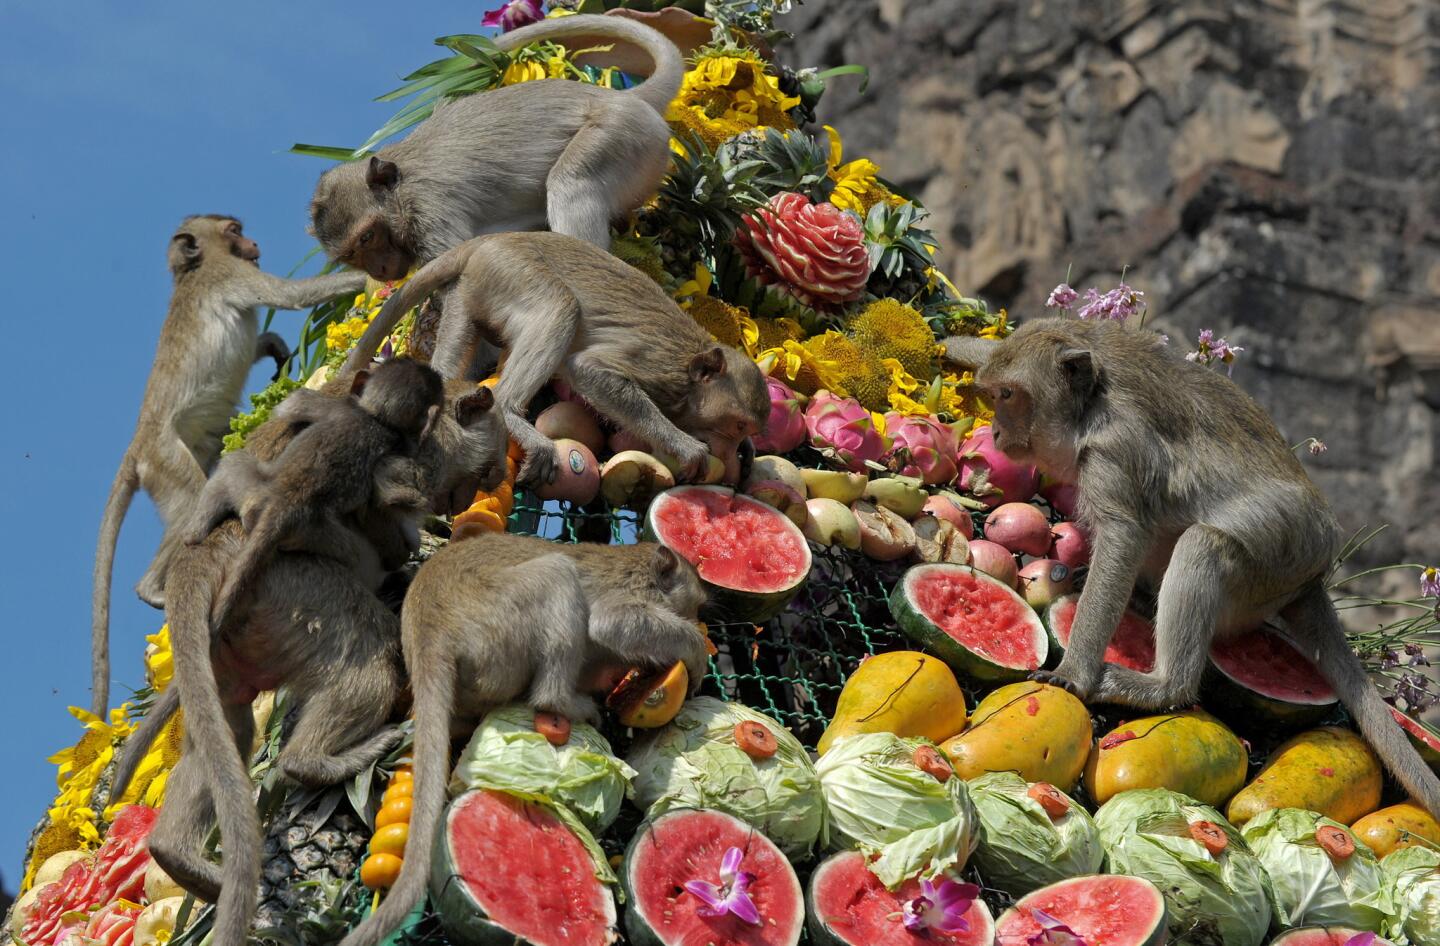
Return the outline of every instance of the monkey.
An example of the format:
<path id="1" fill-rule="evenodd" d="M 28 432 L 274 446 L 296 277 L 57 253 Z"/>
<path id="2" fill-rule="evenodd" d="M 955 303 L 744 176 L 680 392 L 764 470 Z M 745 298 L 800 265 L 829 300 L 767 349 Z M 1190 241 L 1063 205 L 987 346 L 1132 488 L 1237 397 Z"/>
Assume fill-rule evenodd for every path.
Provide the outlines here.
<path id="1" fill-rule="evenodd" d="M 576 15 L 542 21 L 494 38 L 502 52 L 540 41 L 562 41 L 573 50 L 618 43 L 636 46 L 651 60 L 650 77 L 634 90 L 622 91 L 561 79 L 531 81 L 443 102 L 410 135 L 368 157 L 331 168 L 320 177 L 311 205 L 311 230 L 331 258 L 364 270 L 377 279 L 391 281 L 465 240 L 482 233 L 544 227 L 608 248 L 610 222 L 634 209 L 655 192 L 668 168 L 670 132 L 663 115 L 678 91 L 685 66 L 677 47 L 659 31 L 630 20 L 612 16 Z"/>
<path id="2" fill-rule="evenodd" d="M 1092 555 L 1069 644 L 1058 667 L 1031 677 L 1064 688 L 1082 698 L 1153 710 L 1194 704 L 1212 640 L 1273 621 L 1316 666 L 1336 691 L 1362 733 L 1403 786 L 1431 812 L 1440 816 L 1440 781 L 1421 760 L 1362 669 L 1323 585 L 1340 540 L 1337 519 L 1268 415 L 1229 378 L 1179 357 L 1154 333 L 1112 322 L 1049 318 L 1025 324 L 1004 341 L 988 346 L 970 340 L 947 348 L 953 359 L 978 363 L 977 384 L 994 407 L 994 442 L 1009 457 L 1078 487 L 1078 519 L 1092 535 Z M 1145 674 L 1104 662 L 1102 656 L 1138 580 L 1156 589 L 1156 666 Z"/>
<path id="3" fill-rule="evenodd" d="M 693 693 L 709 665 L 703 637 L 695 621 L 706 596 L 693 566 L 662 545 L 648 543 L 620 546 L 559 543 L 523 536 L 490 533 L 448 545 L 427 560 L 416 575 L 401 615 L 402 645 L 414 695 L 414 804 L 407 852 L 399 878 L 377 910 L 343 940 L 341 946 L 373 946 L 397 927 L 423 894 L 429 871 L 430 850 L 445 802 L 452 738 L 472 731 L 487 711 L 523 696 L 533 708 L 593 722 L 599 712 L 594 698 L 579 691 L 617 666 L 667 666 L 679 659 L 686 664 Z"/>
<path id="4" fill-rule="evenodd" d="M 262 566 L 222 623 L 212 623 L 213 604 L 227 573 L 248 542 L 242 523 L 232 516 L 195 547 L 180 545 L 167 578 L 167 614 L 175 659 L 175 678 L 121 752 L 111 798 L 122 794 L 154 736 L 177 708 L 184 710 L 186 726 L 182 756 L 168 779 L 166 802 L 147 843 L 154 858 L 185 889 L 216 906 L 214 946 L 243 946 L 254 911 L 262 838 L 244 758 L 254 734 L 249 704 L 259 690 L 285 686 L 298 707 L 295 725 L 276 762 L 285 775 L 307 786 L 331 785 L 350 777 L 394 746 L 399 732 L 386 727 L 403 686 L 398 620 L 375 594 L 379 575 L 402 564 L 411 550 L 392 511 L 371 507 L 332 526 L 352 531 L 364 541 L 337 540 L 337 548 L 368 550 L 370 561 L 342 561 L 331 555 L 281 551 Z M 482 470 L 482 488 L 494 488 L 503 469 L 507 437 L 498 411 L 487 409 L 488 392 L 457 385 L 419 454 L 423 489 L 443 496 L 466 471 Z M 246 447 L 267 462 L 276 459 L 298 432 L 294 423 L 273 416 L 249 436 Z M 204 856 L 205 841 L 218 819 L 224 854 L 218 867 Z M 343 377 L 310 397 L 338 396 L 348 389 Z M 461 431 L 462 416 L 472 424 Z"/>
<path id="5" fill-rule="evenodd" d="M 243 451 L 227 456 L 202 492 L 185 540 L 196 545 L 229 513 L 239 511 L 248 536 L 243 556 L 232 565 L 215 603 L 217 624 L 222 622 L 231 602 L 258 568 L 278 546 L 324 549 L 333 539 L 332 518 L 359 510 L 379 492 L 378 505 L 423 510 L 424 499 L 413 486 L 414 475 L 404 467 L 433 425 L 444 398 L 443 381 L 432 369 L 406 357 L 388 360 L 372 373 L 363 370 L 353 375 L 351 397 L 341 400 L 326 399 L 324 410 L 316 411 L 310 401 L 284 402 L 275 410 L 282 421 L 306 424 L 273 463 L 260 463 Z M 485 389 L 475 395 L 488 405 L 491 393 Z"/>
<path id="6" fill-rule="evenodd" d="M 506 359 L 495 393 L 513 437 L 526 453 L 517 480 L 524 485 L 552 482 L 559 468 L 558 450 L 525 417 L 531 398 L 557 374 L 606 417 L 677 459 L 690 478 L 703 469 L 710 452 L 728 462 L 742 442 L 762 430 L 770 412 L 763 373 L 747 355 L 717 342 L 650 279 L 598 247 L 556 232 L 507 232 L 473 238 L 426 264 L 390 297 L 352 351 L 346 368 L 353 369 L 370 357 L 405 312 L 432 291 L 454 284 L 442 317 L 432 364 L 444 377 L 462 377 L 482 336 L 503 347 Z"/>
<path id="7" fill-rule="evenodd" d="M 92 707 L 99 716 L 107 713 L 109 680 L 108 634 L 111 578 L 119 530 L 136 491 L 143 489 L 153 500 L 167 531 L 136 590 L 142 601 L 162 608 L 165 571 L 180 541 L 170 528 L 190 507 L 220 453 L 221 439 L 239 400 L 251 364 L 263 357 L 274 357 L 278 368 L 290 356 L 284 342 L 272 333 L 257 334 L 257 307 L 301 309 L 364 288 L 364 273 L 348 272 L 290 281 L 259 270 L 259 245 L 244 235 L 240 220 L 224 215 L 199 215 L 186 218 L 171 238 L 167 255 L 174 286 L 134 433 L 122 457 L 104 509 L 94 565 L 92 603 Z"/>

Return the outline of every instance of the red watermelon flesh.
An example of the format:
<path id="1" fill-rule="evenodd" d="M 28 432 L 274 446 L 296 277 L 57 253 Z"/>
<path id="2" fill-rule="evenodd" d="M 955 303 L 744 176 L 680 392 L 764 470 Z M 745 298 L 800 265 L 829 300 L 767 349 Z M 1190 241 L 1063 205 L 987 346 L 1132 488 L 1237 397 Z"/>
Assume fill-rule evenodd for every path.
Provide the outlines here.
<path id="1" fill-rule="evenodd" d="M 29 946 L 49 946 L 57 941 L 66 925 L 61 921 L 64 914 L 81 911 L 119 899 L 138 901 L 143 898 L 145 873 L 152 862 L 145 841 L 158 816 L 157 809 L 142 805 L 131 805 L 121 810 L 107 832 L 106 839 L 97 852 L 92 866 L 80 861 L 71 865 L 59 879 L 38 893 L 34 909 L 22 930 L 22 937 Z"/>
<path id="2" fill-rule="evenodd" d="M 84 937 L 102 946 L 132 946 L 134 925 L 141 911 L 140 907 L 132 902 L 113 902 L 97 911 L 92 915 L 83 932 Z"/>
<path id="3" fill-rule="evenodd" d="M 1334 703 L 1338 696 L 1312 663 L 1295 649 L 1285 638 L 1265 628 L 1261 628 L 1216 641 L 1212 646 L 1210 656 L 1216 667 L 1233 680 L 1262 695 L 1289 703 L 1306 704 Z"/>
<path id="4" fill-rule="evenodd" d="M 1026 946 L 1043 929 L 1030 911 L 1039 909 L 1064 924 L 1087 943 L 1096 946 L 1139 946 L 1153 940 L 1163 942 L 1165 934 L 1165 905 L 1159 890 L 1150 882 L 1136 877 L 1116 875 L 1091 875 L 1062 881 L 1042 888 L 1020 899 L 996 924 L 996 946 Z"/>
<path id="5" fill-rule="evenodd" d="M 996 582 L 978 579 L 973 576 L 935 570 L 935 574 L 917 578 L 908 584 L 916 606 L 923 616 L 970 650 L 1005 667 L 1032 670 L 1038 669 L 1040 661 L 1035 645 L 1034 613 L 1027 607 L 1017 607 L 1017 596 Z"/>
<path id="6" fill-rule="evenodd" d="M 919 895 L 918 881 L 908 881 L 896 892 L 889 891 L 867 866 L 865 856 L 853 851 L 834 856 L 820 866 L 812 880 L 810 909 L 813 924 L 824 924 L 825 932 L 845 946 L 918 946 L 928 943 L 956 946 L 991 946 L 994 934 L 994 923 L 984 902 L 977 899 L 964 917 L 971 927 L 968 931 L 951 933 L 934 930 L 915 932 L 908 931 L 899 915 L 903 902 Z"/>
<path id="7" fill-rule="evenodd" d="M 661 814 L 637 835 L 625 857 L 628 903 L 627 925 L 633 942 L 658 942 L 666 946 L 796 946 L 803 928 L 803 896 L 792 866 L 772 841 L 737 819 L 717 811 L 685 809 Z M 752 925 L 731 914 L 715 917 L 701 916 L 697 911 L 705 904 L 682 887 L 687 880 L 700 880 L 715 884 L 724 854 L 733 846 L 745 852 L 739 869 L 756 875 L 747 892 L 760 914 L 761 924 Z"/>
<path id="8" fill-rule="evenodd" d="M 614 916 L 609 893 L 594 875 L 595 867 L 585 847 L 553 813 L 540 806 L 497 791 L 475 791 L 459 799 L 448 822 L 455 872 L 472 897 L 482 905 L 488 919 L 535 946 L 591 946 L 612 942 Z"/>
<path id="9" fill-rule="evenodd" d="M 1354 937 L 1363 935 L 1362 931 L 1340 927 L 1323 928 L 1317 927 L 1292 930 L 1284 933 L 1271 941 L 1271 946 L 1346 946 Z M 1394 946 L 1390 941 L 1376 936 L 1370 946 Z"/>
<path id="10" fill-rule="evenodd" d="M 651 524 L 661 541 L 696 566 L 701 578 L 717 586 L 753 593 L 773 592 L 791 589 L 808 574 L 811 562 L 810 551 L 802 533 L 796 525 L 776 509 L 722 487 L 682 487 L 667 491 L 653 504 L 650 514 Z"/>
<path id="11" fill-rule="evenodd" d="M 1155 658 L 1154 631 L 1150 621 L 1127 609 L 1104 654 L 1104 661 L 1141 672 L 1153 670 Z M 1079 599 L 1079 595 L 1069 595 L 1053 603 L 1046 613 L 1047 625 L 1062 648 L 1067 647 Z"/>

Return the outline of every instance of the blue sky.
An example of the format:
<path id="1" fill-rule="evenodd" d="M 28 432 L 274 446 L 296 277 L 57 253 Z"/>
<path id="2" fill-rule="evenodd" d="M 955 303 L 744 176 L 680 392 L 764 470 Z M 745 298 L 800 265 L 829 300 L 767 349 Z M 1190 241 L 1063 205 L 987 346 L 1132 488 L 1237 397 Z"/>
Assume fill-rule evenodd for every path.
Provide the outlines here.
<path id="1" fill-rule="evenodd" d="M 164 248 L 177 222 L 188 213 L 219 212 L 239 215 L 261 248 L 264 269 L 286 273 L 313 245 L 304 232 L 308 197 L 325 162 L 284 153 L 292 142 L 357 145 L 394 110 L 370 100 L 396 86 L 400 76 L 444 52 L 431 43 L 440 34 L 480 31 L 480 16 L 492 3 L 431 0 L 417 7 L 325 1 L 170 4 L 11 0 L 0 7 L 0 32 L 7 40 L 0 73 L 7 113 L 0 151 L 0 253 L 7 282 L 5 324 L 10 360 L 7 404 L 0 412 L 0 522 L 8 536 L 0 565 L 6 671 L 0 702 L 6 772 L 0 780 L 0 872 L 12 893 L 18 883 L 25 838 L 54 795 L 54 769 L 44 758 L 75 741 L 82 730 L 65 707 L 89 704 L 89 598 L 96 531 L 106 494 L 133 425 L 169 295 Z M 132 591 L 159 539 L 159 521 L 147 499 L 139 498 L 119 538 L 112 619 L 113 700 L 143 682 L 143 637 L 159 628 L 162 615 L 139 602 Z M 273 327 L 294 343 L 302 314 L 280 312 Z M 250 389 L 261 387 L 270 367 L 254 373 Z"/>

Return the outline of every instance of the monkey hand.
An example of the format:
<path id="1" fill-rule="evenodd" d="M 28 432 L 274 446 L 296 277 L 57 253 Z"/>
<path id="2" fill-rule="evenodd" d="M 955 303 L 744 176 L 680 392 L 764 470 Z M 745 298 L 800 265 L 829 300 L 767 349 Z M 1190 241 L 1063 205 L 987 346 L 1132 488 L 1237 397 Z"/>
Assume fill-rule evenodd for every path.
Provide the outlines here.
<path id="1" fill-rule="evenodd" d="M 521 464 L 516 483 L 528 487 L 536 487 L 553 483 L 557 477 L 561 461 L 559 452 L 551 441 L 543 447 L 535 448 L 527 448 L 524 460 Z"/>
<path id="2" fill-rule="evenodd" d="M 1062 673 L 1063 668 L 1058 667 L 1054 670 L 1037 670 L 1029 674 L 1028 680 L 1039 682 L 1058 687 L 1065 690 L 1083 701 L 1089 698 L 1090 688 L 1083 686 L 1066 674 Z"/>
<path id="3" fill-rule="evenodd" d="M 709 466 L 710 451 L 707 445 L 692 437 L 687 436 L 681 441 L 677 442 L 676 449 L 670 450 L 679 465 L 679 476 L 686 482 L 701 480 L 706 476 Z"/>

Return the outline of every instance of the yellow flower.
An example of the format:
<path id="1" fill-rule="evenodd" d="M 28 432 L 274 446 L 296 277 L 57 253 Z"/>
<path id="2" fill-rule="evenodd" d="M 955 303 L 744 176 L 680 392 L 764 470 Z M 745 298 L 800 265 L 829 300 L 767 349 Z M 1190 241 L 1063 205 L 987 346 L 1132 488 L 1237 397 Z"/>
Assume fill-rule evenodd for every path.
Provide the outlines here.
<path id="1" fill-rule="evenodd" d="M 146 636 L 147 645 L 145 653 L 146 677 L 152 688 L 158 691 L 165 689 L 173 677 L 173 654 L 171 648 L 168 623 L 155 634 Z"/>
<path id="2" fill-rule="evenodd" d="M 799 340 L 786 339 L 780 345 L 760 352 L 755 360 L 765 374 L 772 374 L 777 369 L 796 391 L 805 394 L 812 394 L 823 388 L 843 397 L 846 392 L 836 376 L 838 365 L 835 361 L 819 356 Z"/>
<path id="3" fill-rule="evenodd" d="M 915 376 L 923 379 L 932 377 L 936 367 L 936 360 L 942 349 L 936 340 L 934 332 L 921 312 L 894 299 L 882 298 L 869 304 L 848 322 L 849 335 L 863 351 L 874 353 L 880 359 L 892 358 L 899 361 L 906 371 Z"/>
<path id="4" fill-rule="evenodd" d="M 713 279 L 712 275 L 705 265 L 697 262 L 695 266 L 694 277 L 684 282 L 676 289 L 675 298 L 680 301 L 680 307 L 688 309 L 695 297 L 708 296 Z"/>
<path id="5" fill-rule="evenodd" d="M 902 199 L 890 192 L 878 179 L 879 167 L 872 160 L 861 158 L 842 164 L 843 148 L 839 133 L 831 126 L 826 124 L 825 128 L 829 141 L 829 175 L 836 184 L 828 202 L 841 209 L 854 212 L 863 219 L 873 205 L 882 201 L 892 204 L 903 203 Z"/>
<path id="6" fill-rule="evenodd" d="M 1002 339 L 1010 334 L 1010 329 L 1008 325 L 1008 312 L 1003 307 L 999 312 L 995 322 L 991 325 L 985 327 L 978 333 L 981 338 L 996 340 Z"/>
<path id="7" fill-rule="evenodd" d="M 757 127 L 774 127 L 783 131 L 792 130 L 796 126 L 786 111 L 799 103 L 800 98 L 786 95 L 780 90 L 778 78 L 766 74 L 764 63 L 750 50 L 705 53 L 684 76 L 680 90 L 667 112 L 666 119 L 674 125 L 694 131 L 712 148 L 738 134 Z M 672 148 L 679 148 L 678 143 L 672 141 Z"/>
<path id="8" fill-rule="evenodd" d="M 545 65 L 539 62 L 531 61 L 513 60 L 502 75 L 501 85 L 507 86 L 550 77 Z"/>

